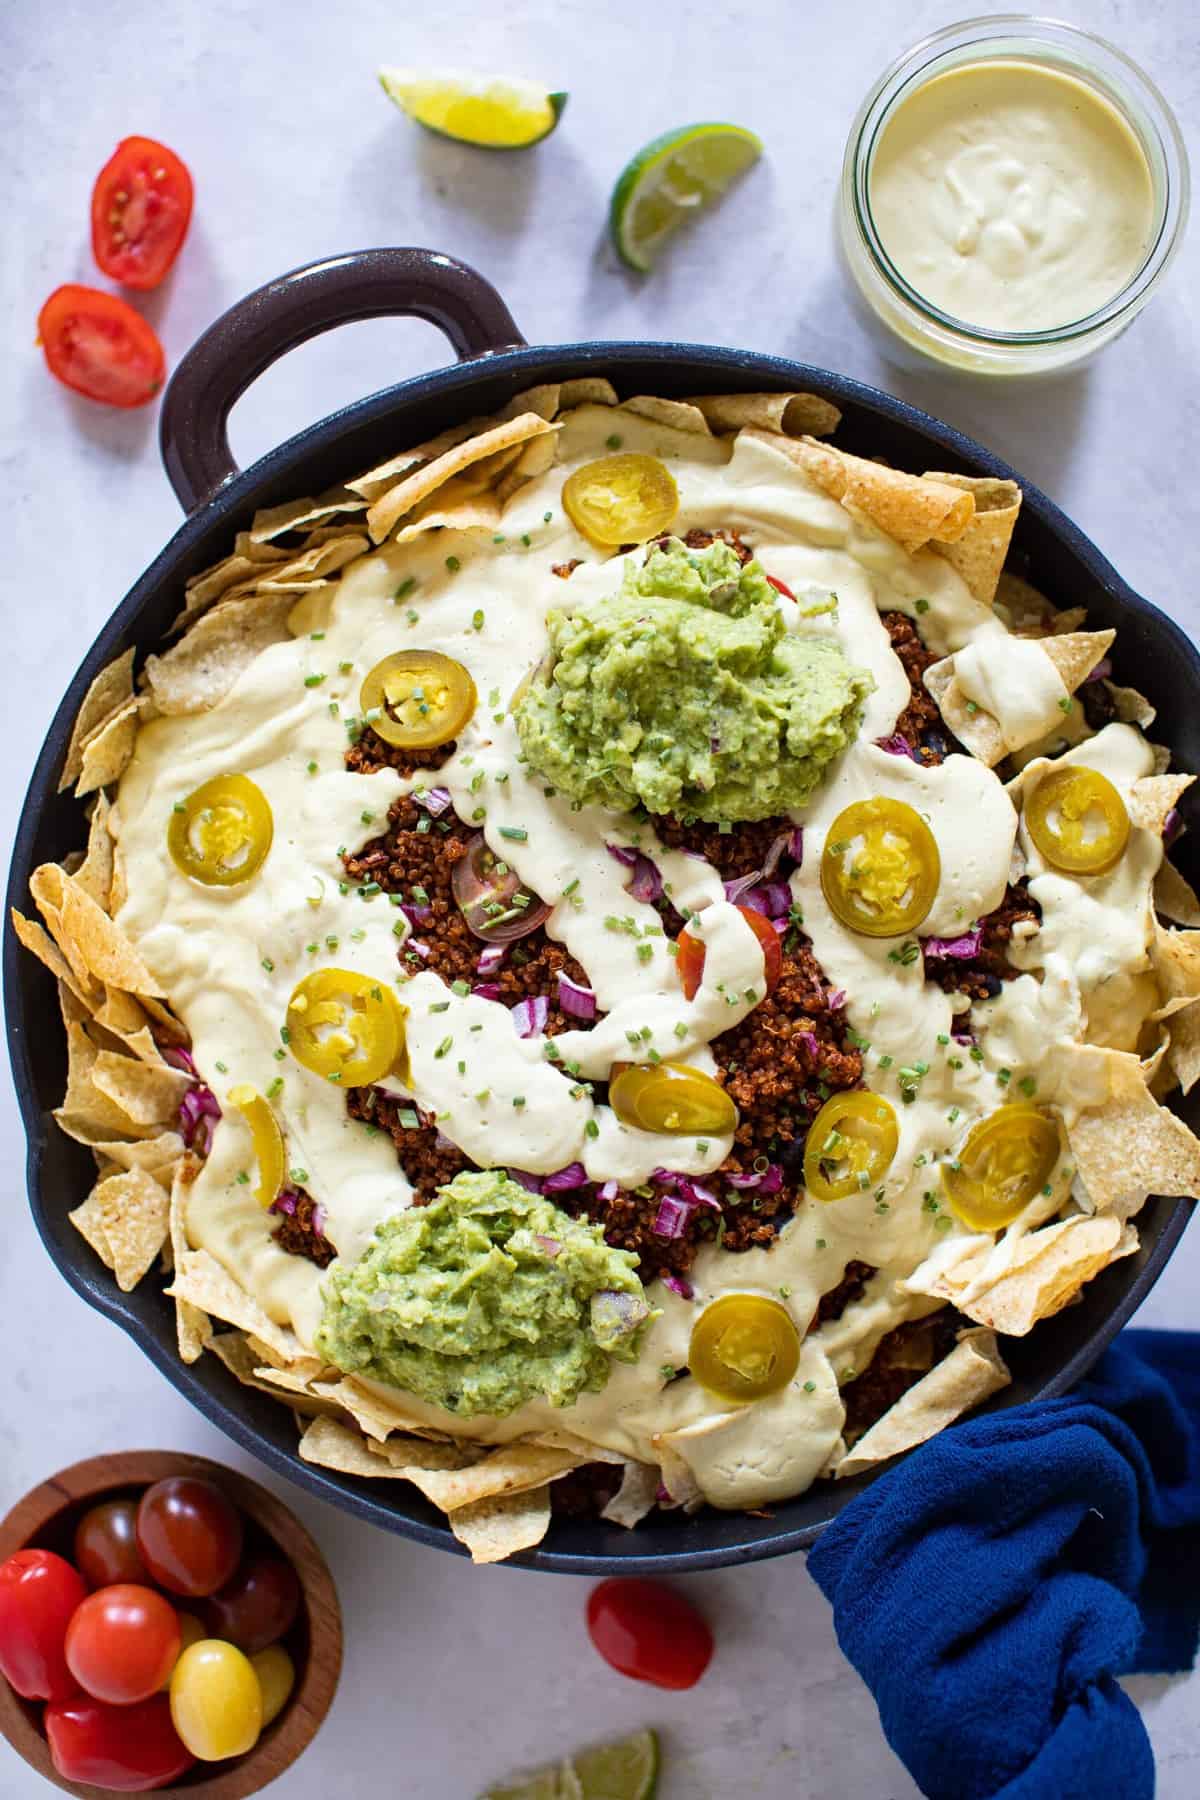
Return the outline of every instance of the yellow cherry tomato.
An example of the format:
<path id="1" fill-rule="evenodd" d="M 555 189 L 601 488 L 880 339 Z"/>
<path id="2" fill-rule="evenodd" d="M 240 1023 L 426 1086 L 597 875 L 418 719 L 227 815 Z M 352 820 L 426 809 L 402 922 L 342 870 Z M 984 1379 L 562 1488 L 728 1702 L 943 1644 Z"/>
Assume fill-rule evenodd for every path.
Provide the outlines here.
<path id="1" fill-rule="evenodd" d="M 295 1681 L 295 1669 L 291 1658 L 281 1645 L 273 1645 L 251 1657 L 250 1662 L 258 1678 L 262 1695 L 262 1723 L 264 1730 L 281 1713 L 291 1694 Z"/>
<path id="2" fill-rule="evenodd" d="M 168 826 L 168 847 L 173 860 L 182 873 L 208 886 L 235 886 L 250 879 L 265 860 L 273 840 L 273 819 L 269 802 L 256 784 L 243 774 L 233 774 L 209 779 L 174 808 Z"/>
<path id="3" fill-rule="evenodd" d="M 1096 875 L 1108 871 L 1120 859 L 1129 838 L 1130 818 L 1119 792 L 1103 774 L 1084 766 L 1061 765 L 1042 774 L 1024 801 L 1024 818 L 1033 843 L 1050 867 L 1074 874 Z"/>
<path id="4" fill-rule="evenodd" d="M 175 1729 L 188 1751 L 199 1760 L 208 1762 L 243 1755 L 255 1745 L 263 1725 L 263 1696 L 257 1674 L 245 1654 L 230 1643 L 206 1637 L 186 1650 L 177 1663 L 170 1683 L 170 1710 Z"/>
<path id="5" fill-rule="evenodd" d="M 666 531 L 678 512 L 679 496 L 675 481 L 666 467 L 658 459 L 642 454 L 617 454 L 590 462 L 573 473 L 562 486 L 562 507 L 578 530 L 596 545 L 605 548 L 641 543 Z"/>
<path id="6" fill-rule="evenodd" d="M 790 1382 L 798 1367 L 801 1341 L 797 1328 L 786 1308 L 772 1299 L 752 1294 L 727 1294 L 708 1305 L 700 1314 L 691 1332 L 688 1366 L 693 1377 L 712 1394 L 726 1402 L 749 1403 L 781 1391 Z"/>
<path id="7" fill-rule="evenodd" d="M 836 1094 L 820 1108 L 810 1128 L 804 1153 L 804 1179 L 807 1190 L 821 1202 L 836 1201 L 873 1188 L 883 1179 L 895 1155 L 899 1138 L 898 1118 L 888 1099 L 866 1090 Z"/>
<path id="8" fill-rule="evenodd" d="M 477 693 L 473 677 L 461 663 L 437 651 L 415 650 L 394 653 L 373 666 L 362 684 L 360 699 L 364 718 L 388 744 L 410 748 L 435 747 L 455 739 L 476 711 Z"/>
<path id="9" fill-rule="evenodd" d="M 181 1637 L 180 1656 L 193 1644 L 205 1638 L 207 1634 L 205 1626 L 194 1614 L 179 1611 L 178 1616 Z M 168 1692 L 170 1687 L 171 1675 L 168 1675 L 159 1691 Z"/>
<path id="10" fill-rule="evenodd" d="M 718 1135 L 734 1132 L 739 1118 L 734 1100 L 718 1082 L 701 1070 L 680 1062 L 664 1061 L 654 1065 L 631 1065 L 621 1070 L 610 1083 L 609 1102 L 621 1122 L 651 1132 L 678 1134 L 708 1133 Z"/>
<path id="11" fill-rule="evenodd" d="M 242 1114 L 251 1130 L 259 1177 L 256 1193 L 260 1204 L 266 1209 L 270 1206 L 284 1184 L 286 1169 L 286 1157 L 284 1141 L 279 1124 L 269 1103 L 250 1084 L 241 1084 L 229 1090 L 228 1099 Z"/>
<path id="12" fill-rule="evenodd" d="M 975 1125 L 952 1162 L 942 1164 L 942 1179 L 952 1210 L 964 1224 L 976 1231 L 997 1231 L 1009 1225 L 1050 1180 L 1061 1150 L 1059 1127 L 1051 1115 L 1031 1104 L 1016 1103 L 1002 1107 Z"/>
<path id="13" fill-rule="evenodd" d="M 287 1041 L 292 1054 L 304 1067 L 346 1088 L 368 1085 L 393 1071 L 407 1081 L 408 1069 L 405 1031 L 406 1010 L 382 982 L 357 972 L 335 968 L 321 968 L 302 979 L 290 997 L 286 1018 Z"/>
<path id="14" fill-rule="evenodd" d="M 830 826 L 823 849 L 820 874 L 823 893 L 833 915 L 851 930 L 872 937 L 891 937 L 911 930 L 926 917 L 936 896 L 940 877 L 940 858 L 933 834 L 919 814 L 904 802 L 877 796 L 845 808 Z"/>

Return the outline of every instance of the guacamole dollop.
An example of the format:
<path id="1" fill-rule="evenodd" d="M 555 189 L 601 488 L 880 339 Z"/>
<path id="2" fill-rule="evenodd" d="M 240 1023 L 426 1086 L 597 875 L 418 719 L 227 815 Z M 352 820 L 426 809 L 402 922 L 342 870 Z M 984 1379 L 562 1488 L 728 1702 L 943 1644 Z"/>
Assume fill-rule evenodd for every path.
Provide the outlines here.
<path id="1" fill-rule="evenodd" d="M 869 672 L 849 664 L 835 638 L 815 629 L 788 630 L 780 611 L 779 598 L 756 560 L 742 566 L 731 546 L 720 540 L 700 551 L 675 540 L 652 552 L 640 568 L 628 563 L 617 595 L 547 615 L 552 656 L 515 707 L 516 725 L 528 763 L 568 797 L 624 811 L 635 807 L 709 821 L 755 820 L 800 807 L 809 800 L 828 765 L 853 737 L 873 681 Z"/>
<path id="2" fill-rule="evenodd" d="M 538 1396 L 559 1407 L 606 1385 L 612 1357 L 633 1361 L 650 1315 L 633 1254 L 606 1245 L 601 1227 L 571 1218 L 542 1196 L 529 1192 L 502 1172 L 460 1173 L 428 1206 L 412 1208 L 381 1223 L 368 1250 L 355 1266 L 331 1272 L 316 1347 L 334 1366 L 396 1386 L 461 1417 L 508 1414 Z"/>

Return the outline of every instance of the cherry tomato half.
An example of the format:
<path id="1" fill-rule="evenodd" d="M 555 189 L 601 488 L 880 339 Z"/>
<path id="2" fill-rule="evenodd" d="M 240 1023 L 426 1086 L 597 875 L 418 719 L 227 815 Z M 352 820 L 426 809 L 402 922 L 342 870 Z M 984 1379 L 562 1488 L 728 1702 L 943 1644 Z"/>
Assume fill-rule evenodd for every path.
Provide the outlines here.
<path id="1" fill-rule="evenodd" d="M 127 1705 L 150 1697 L 162 1689 L 180 1653 L 181 1630 L 175 1608 L 152 1588 L 133 1584 L 119 1584 L 97 1590 L 82 1602 L 71 1619 L 64 1647 L 68 1666 L 77 1683 L 93 1698 L 115 1705 Z"/>
<path id="2" fill-rule="evenodd" d="M 192 1597 L 211 1596 L 231 1578 L 240 1560 L 243 1544 L 243 1526 L 240 1514 L 222 1491 L 211 1482 L 196 1477 L 178 1476 L 160 1480 L 145 1491 L 138 1508 L 137 1531 L 140 1552 L 155 1581 L 172 1593 Z"/>
<path id="3" fill-rule="evenodd" d="M 92 194 L 91 221 L 93 254 L 100 269 L 112 279 L 135 290 L 151 290 L 163 280 L 171 268 L 185 239 L 193 207 L 193 184 L 187 167 L 169 148 L 149 138 L 134 136 L 123 139 L 97 178 Z"/>
<path id="4" fill-rule="evenodd" d="M 264 1730 L 281 1713 L 289 1698 L 295 1683 L 295 1669 L 291 1657 L 281 1645 L 275 1644 L 253 1655 L 250 1660 L 259 1682 L 262 1695 L 262 1722 Z"/>
<path id="5" fill-rule="evenodd" d="M 589 540 L 603 548 L 642 543 L 666 530 L 678 512 L 679 496 L 675 481 L 664 464 L 654 457 L 638 454 L 618 454 L 594 460 L 572 473 L 562 488 L 562 504 L 573 525 Z"/>
<path id="6" fill-rule="evenodd" d="M 144 1792 L 170 1785 L 194 1765 L 194 1758 L 182 1743 L 172 1723 L 168 1698 L 163 1694 L 129 1706 L 112 1706 L 84 1696 L 48 1706 L 45 1713 L 45 1728 L 54 1767 L 65 1780 L 113 1792 Z"/>
<path id="7" fill-rule="evenodd" d="M 779 1302 L 757 1294 L 726 1294 L 705 1307 L 696 1320 L 691 1333 L 688 1362 L 689 1371 L 704 1388 L 727 1403 L 748 1404 L 783 1390 L 793 1378 L 799 1363 L 800 1335 L 788 1311 Z"/>
<path id="8" fill-rule="evenodd" d="M 27 1699 L 64 1700 L 77 1692 L 77 1685 L 68 1668 L 64 1651 L 66 1632 L 73 1614 L 88 1594 L 82 1577 L 65 1559 L 47 1550 L 25 1549 L 8 1558 L 0 1567 L 0 1672 L 19 1695 Z"/>
<path id="9" fill-rule="evenodd" d="M 74 1535 L 74 1556 L 77 1567 L 91 1587 L 98 1588 L 120 1583 L 146 1583 L 149 1578 L 137 1548 L 136 1537 L 137 1500 L 117 1499 L 93 1506 L 80 1519 Z"/>
<path id="10" fill-rule="evenodd" d="M 408 1075 L 405 1027 L 406 1011 L 388 988 L 368 975 L 332 967 L 315 970 L 298 983 L 289 1000 L 286 1019 L 289 1049 L 298 1061 L 309 1070 L 346 1088 L 368 1085 L 394 1070 L 405 1081 Z"/>
<path id="11" fill-rule="evenodd" d="M 76 284 L 66 284 L 56 289 L 43 304 L 38 319 L 38 339 L 51 373 L 68 387 L 96 402 L 129 409 L 145 404 L 160 391 L 166 374 L 163 348 L 151 326 L 127 302 L 117 296 Z"/>
<path id="12" fill-rule="evenodd" d="M 190 1647 L 179 1659 L 171 1679 L 170 1706 L 174 1727 L 187 1748 L 201 1761 L 218 1761 L 247 1753 L 259 1737 L 263 1722 L 263 1698 L 257 1675 L 248 1658 L 232 1644 L 206 1638 Z"/>
<path id="13" fill-rule="evenodd" d="M 301 1597 L 299 1580 L 292 1565 L 281 1557 L 264 1554 L 251 1557 L 238 1569 L 231 1581 L 209 1598 L 205 1609 L 211 1637 L 229 1641 L 251 1657 L 284 1636 L 296 1619 Z"/>
<path id="14" fill-rule="evenodd" d="M 1009 1225 L 1049 1181 L 1062 1150 L 1058 1125 L 1052 1116 L 1031 1104 L 1015 1103 L 1002 1107 L 974 1125 L 952 1162 L 942 1164 L 942 1178 L 953 1212 L 973 1231 L 997 1231 Z"/>
<path id="15" fill-rule="evenodd" d="M 1096 876 L 1112 868 L 1123 854 L 1130 832 L 1129 814 L 1118 791 L 1102 773 L 1084 766 L 1061 765 L 1042 774 L 1024 801 L 1024 818 L 1032 841 L 1049 866 L 1070 873 Z"/>
<path id="16" fill-rule="evenodd" d="M 739 1116 L 733 1099 L 713 1077 L 690 1065 L 667 1060 L 654 1065 L 627 1065 L 610 1081 L 609 1103 L 621 1122 L 647 1131 L 677 1135 L 702 1134 L 723 1135 L 735 1131 Z"/>
<path id="17" fill-rule="evenodd" d="M 286 1172 L 286 1154 L 283 1136 L 276 1116 L 269 1103 L 250 1084 L 240 1084 L 229 1090 L 228 1099 L 242 1114 L 251 1131 L 258 1172 L 257 1198 L 262 1208 L 269 1208 L 284 1184 Z"/>
<path id="18" fill-rule="evenodd" d="M 239 773 L 211 778 L 174 807 L 168 824 L 168 846 L 172 859 L 183 874 L 207 886 L 234 886 L 246 882 L 257 872 L 269 852 L 273 838 L 273 817 L 267 798 L 253 781 Z"/>
<path id="19" fill-rule="evenodd" d="M 705 1672 L 713 1653 L 713 1636 L 705 1619 L 679 1591 L 659 1582 L 635 1578 L 609 1578 L 590 1591 L 587 1604 L 587 1625 L 594 1647 L 610 1666 L 628 1677 L 679 1691 L 694 1686 Z"/>
<path id="20" fill-rule="evenodd" d="M 940 878 L 940 856 L 931 830 L 915 809 L 903 802 L 877 796 L 844 809 L 830 825 L 823 850 L 820 873 L 823 893 L 833 915 L 851 930 L 872 937 L 891 937 L 912 929 L 925 918 L 934 902 Z"/>
<path id="21" fill-rule="evenodd" d="M 360 700 L 364 719 L 388 744 L 410 748 L 427 748 L 453 741 L 475 712 L 478 694 L 471 673 L 459 662 L 437 651 L 414 650 L 394 653 L 373 666 L 362 683 Z"/>
<path id="22" fill-rule="evenodd" d="M 883 1178 L 897 1153 L 899 1129 L 895 1110 L 887 1099 L 864 1089 L 833 1095 L 817 1112 L 807 1136 L 804 1158 L 805 1188 L 817 1199 L 824 1202 L 836 1201 L 875 1187 Z"/>
<path id="23" fill-rule="evenodd" d="M 467 926 L 474 935 L 488 943 L 507 943 L 529 934 L 549 916 L 550 908 L 522 884 L 515 870 L 492 851 L 482 833 L 475 833 L 468 842 L 465 854 L 452 866 L 451 879 L 453 893 Z"/>
<path id="24" fill-rule="evenodd" d="M 738 911 L 758 940 L 763 953 L 765 984 L 768 993 L 776 986 L 782 972 L 783 953 L 781 939 L 769 919 L 755 909 L 738 907 Z M 705 944 L 684 930 L 680 932 L 677 941 L 676 969 L 685 998 L 692 1000 L 701 985 L 705 960 Z"/>

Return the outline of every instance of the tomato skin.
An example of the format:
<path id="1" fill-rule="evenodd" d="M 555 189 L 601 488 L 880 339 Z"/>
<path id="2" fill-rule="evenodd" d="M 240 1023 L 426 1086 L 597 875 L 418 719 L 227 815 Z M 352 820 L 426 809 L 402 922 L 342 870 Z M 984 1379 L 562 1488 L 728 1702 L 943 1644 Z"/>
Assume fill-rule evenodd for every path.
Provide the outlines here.
<path id="1" fill-rule="evenodd" d="M 701 984 L 705 959 L 705 944 L 683 929 L 677 939 L 676 968 L 685 999 L 691 1001 L 695 996 Z"/>
<path id="2" fill-rule="evenodd" d="M 175 1728 L 188 1748 L 202 1761 L 215 1762 L 246 1754 L 255 1745 L 263 1726 L 263 1691 L 253 1666 L 241 1650 L 222 1640 L 206 1639 L 190 1647 L 180 1659 L 171 1679 L 170 1706 Z"/>
<path id="3" fill-rule="evenodd" d="M 196 1477 L 169 1477 L 148 1488 L 139 1505 L 137 1526 L 139 1550 L 156 1583 L 173 1593 L 190 1597 L 207 1597 L 230 1580 L 241 1558 L 244 1532 L 241 1517 L 226 1496 L 212 1483 Z"/>
<path id="4" fill-rule="evenodd" d="M 770 920 L 753 908 L 738 906 L 737 910 L 758 939 L 763 952 L 766 989 L 769 993 L 776 985 L 782 973 L 783 956 L 781 939 Z M 676 968 L 685 999 L 692 1000 L 701 985 L 705 960 L 705 944 L 684 930 L 680 932 L 677 942 Z"/>
<path id="5" fill-rule="evenodd" d="M 92 1589 L 122 1583 L 148 1584 L 149 1578 L 137 1548 L 136 1537 L 137 1500 L 119 1499 L 94 1505 L 79 1521 L 74 1538 L 75 1564 Z"/>
<path id="6" fill-rule="evenodd" d="M 779 594 L 795 602 L 796 596 L 787 584 L 777 577 L 768 574 L 765 579 Z"/>
<path id="7" fill-rule="evenodd" d="M 169 1785 L 189 1770 L 195 1761 L 175 1732 L 166 1694 L 126 1706 L 116 1707 L 85 1697 L 51 1704 L 45 1711 L 45 1728 L 54 1767 L 64 1779 L 116 1792 L 144 1792 Z"/>
<path id="8" fill-rule="evenodd" d="M 705 1672 L 714 1650 L 712 1633 L 705 1619 L 680 1592 L 659 1582 L 637 1578 L 610 1578 L 600 1583 L 588 1596 L 587 1625 L 595 1650 L 619 1673 L 663 1688 L 681 1690 L 694 1686 Z"/>
<path id="9" fill-rule="evenodd" d="M 262 1555 L 249 1558 L 226 1585 L 209 1599 L 205 1611 L 210 1629 L 208 1635 L 231 1643 L 252 1657 L 284 1636 L 296 1619 L 301 1597 L 299 1580 L 291 1564 L 278 1556 Z"/>
<path id="10" fill-rule="evenodd" d="M 26 1549 L 16 1553 L 0 1566 L 0 1672 L 22 1698 L 54 1701 L 65 1700 L 78 1693 L 78 1686 L 67 1665 L 64 1647 L 69 1621 L 88 1593 L 82 1577 L 64 1558 L 42 1549 Z"/>
<path id="11" fill-rule="evenodd" d="M 122 298 L 85 286 L 67 283 L 54 291 L 44 304 L 38 316 L 38 337 L 50 372 L 66 386 L 95 402 L 130 409 L 145 404 L 159 392 L 166 376 L 163 348 L 151 326 Z"/>
<path id="12" fill-rule="evenodd" d="M 162 1689 L 180 1655 L 181 1629 L 174 1607 L 152 1588 L 131 1584 L 116 1584 L 89 1595 L 78 1607 L 66 1631 L 66 1662 L 76 1681 L 91 1697 L 115 1705 L 129 1705 L 148 1698 Z"/>
<path id="13" fill-rule="evenodd" d="M 152 139 L 134 136 L 123 139 L 96 179 L 91 202 L 92 248 L 98 267 L 112 279 L 132 289 L 144 291 L 157 287 L 172 267 L 187 234 L 193 207 L 193 183 L 187 167 L 169 148 Z"/>

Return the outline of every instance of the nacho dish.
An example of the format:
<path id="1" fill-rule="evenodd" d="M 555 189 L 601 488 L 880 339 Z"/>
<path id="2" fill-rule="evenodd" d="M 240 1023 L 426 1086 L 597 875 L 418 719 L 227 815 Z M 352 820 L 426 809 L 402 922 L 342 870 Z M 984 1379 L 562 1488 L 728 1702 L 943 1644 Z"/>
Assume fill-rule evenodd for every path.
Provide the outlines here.
<path id="1" fill-rule="evenodd" d="M 1139 1243 L 1135 1218 L 1148 1195 L 1200 1195 L 1200 1144 L 1162 1100 L 1200 1074 L 1200 903 L 1165 855 L 1191 775 L 1170 772 L 1145 699 L 1110 679 L 1112 639 L 1003 568 L 1022 497 L 1012 482 L 893 468 L 831 447 L 837 409 L 803 393 L 627 400 L 590 378 L 540 387 L 323 495 L 260 511 L 220 564 L 188 581 L 170 648 L 110 664 L 88 690 L 62 774 L 89 812 L 86 852 L 38 869 L 30 885 L 44 925 L 16 915 L 14 928 L 57 978 L 70 1064 L 58 1125 L 94 1152 L 99 1176 L 72 1220 L 124 1290 L 161 1267 L 185 1361 L 215 1353 L 238 1379 L 294 1409 L 304 1459 L 350 1476 L 415 1483 L 479 1561 L 536 1545 L 557 1509 L 634 1525 L 653 1508 L 759 1509 L 909 1449 L 1007 1384 L 1004 1338 L 1023 1336 Z"/>

